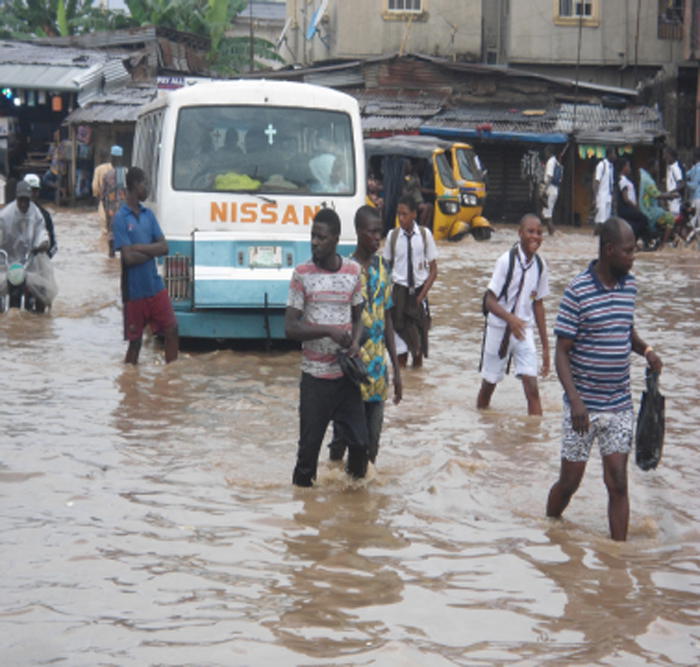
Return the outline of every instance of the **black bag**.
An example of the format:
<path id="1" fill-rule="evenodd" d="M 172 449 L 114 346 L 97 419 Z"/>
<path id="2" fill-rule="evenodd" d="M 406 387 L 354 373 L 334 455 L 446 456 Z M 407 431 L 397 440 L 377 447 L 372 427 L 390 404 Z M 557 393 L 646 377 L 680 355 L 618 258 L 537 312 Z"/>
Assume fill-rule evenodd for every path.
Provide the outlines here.
<path id="1" fill-rule="evenodd" d="M 370 379 L 364 362 L 358 357 L 350 357 L 344 350 L 340 350 L 337 355 L 339 364 L 342 371 L 345 376 L 358 386 L 368 383 Z"/>
<path id="2" fill-rule="evenodd" d="M 656 468 L 661 458 L 664 437 L 665 423 L 665 397 L 658 391 L 658 382 L 659 374 L 646 367 L 646 380 L 647 390 L 642 392 L 641 403 L 637 421 L 635 448 L 637 466 L 645 471 Z"/>

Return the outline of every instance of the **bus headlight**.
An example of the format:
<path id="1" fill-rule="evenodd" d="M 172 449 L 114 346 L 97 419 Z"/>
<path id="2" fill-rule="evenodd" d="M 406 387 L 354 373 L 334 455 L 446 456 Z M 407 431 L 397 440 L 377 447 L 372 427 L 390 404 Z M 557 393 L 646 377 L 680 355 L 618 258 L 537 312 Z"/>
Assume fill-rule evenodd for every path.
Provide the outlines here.
<path id="1" fill-rule="evenodd" d="M 449 200 L 440 200 L 439 203 L 439 207 L 442 213 L 448 215 L 454 215 L 458 213 L 460 206 L 457 201 Z"/>

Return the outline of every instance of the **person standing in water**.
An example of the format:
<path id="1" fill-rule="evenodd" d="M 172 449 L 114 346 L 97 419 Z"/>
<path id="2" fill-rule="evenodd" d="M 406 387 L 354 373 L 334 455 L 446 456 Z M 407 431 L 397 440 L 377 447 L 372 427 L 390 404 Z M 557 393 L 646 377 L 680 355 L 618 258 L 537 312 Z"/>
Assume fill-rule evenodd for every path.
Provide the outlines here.
<path id="1" fill-rule="evenodd" d="M 634 276 L 630 273 L 634 260 L 636 242 L 631 225 L 619 218 L 610 218 L 600 229 L 598 259 L 569 283 L 562 298 L 554 331 L 557 337 L 555 362 L 558 376 L 564 390 L 563 426 L 560 476 L 549 492 L 546 510 L 547 517 L 560 518 L 582 480 L 594 439 L 598 441 L 603 463 L 603 475 L 608 494 L 608 518 L 611 539 L 621 541 L 626 540 L 629 520 L 629 505 L 627 483 L 627 463 L 634 431 L 634 414 L 630 389 L 630 357 L 632 351 L 642 356 L 653 371 L 661 372 L 662 362 L 652 347 L 639 336 L 634 325 L 634 312 L 637 289 Z"/>
<path id="2" fill-rule="evenodd" d="M 515 373 L 522 381 L 527 402 L 529 415 L 542 415 L 542 409 L 537 381 L 538 361 L 533 329 L 533 323 L 537 328 L 541 342 L 543 361 L 541 375 L 546 376 L 550 369 L 550 358 L 543 299 L 549 294 L 548 273 L 547 266 L 537 253 L 543 240 L 543 230 L 541 220 L 533 214 L 527 214 L 520 220 L 519 233 L 519 242 L 509 251 L 501 255 L 498 259 L 484 299 L 484 307 L 488 311 L 486 330 L 483 346 L 481 367 L 482 383 L 477 399 L 477 409 L 488 408 L 496 385 L 505 377 L 510 358 L 514 360 Z"/>
<path id="3" fill-rule="evenodd" d="M 316 479 L 319 454 L 328 424 L 333 420 L 347 437 L 349 450 L 346 470 L 355 479 L 364 477 L 367 469 L 368 436 L 363 402 L 359 387 L 343 374 L 337 354 L 345 349 L 350 356 L 358 355 L 363 303 L 359 264 L 336 253 L 341 227 L 337 212 L 328 208 L 323 208 L 315 215 L 311 229 L 312 259 L 294 269 L 290 284 L 285 319 L 285 332 L 288 338 L 302 343 L 302 354 L 300 392 L 300 432 L 296 461 L 292 481 L 295 486 L 311 487 Z"/>
<path id="4" fill-rule="evenodd" d="M 122 286 L 124 306 L 124 336 L 129 343 L 124 363 L 137 364 L 145 325 L 150 324 L 154 332 L 164 336 L 165 358 L 167 363 L 177 359 L 179 342 L 177 324 L 172 305 L 163 281 L 157 270 L 155 258 L 168 254 L 168 245 L 153 212 L 142 204 L 149 194 L 146 174 L 139 167 L 131 167 L 126 174 L 126 201 L 116 213 L 113 219 L 114 249 L 120 251 L 122 264 Z"/>

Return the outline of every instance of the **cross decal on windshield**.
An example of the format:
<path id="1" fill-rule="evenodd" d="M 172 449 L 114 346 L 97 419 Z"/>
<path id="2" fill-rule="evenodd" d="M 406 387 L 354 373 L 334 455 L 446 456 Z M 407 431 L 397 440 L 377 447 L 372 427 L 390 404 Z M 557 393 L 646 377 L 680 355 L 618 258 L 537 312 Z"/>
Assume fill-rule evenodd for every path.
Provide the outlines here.
<path id="1" fill-rule="evenodd" d="M 271 123 L 270 122 L 264 132 L 267 136 L 269 145 L 272 145 L 274 136 L 277 134 L 277 130 L 275 129 Z"/>

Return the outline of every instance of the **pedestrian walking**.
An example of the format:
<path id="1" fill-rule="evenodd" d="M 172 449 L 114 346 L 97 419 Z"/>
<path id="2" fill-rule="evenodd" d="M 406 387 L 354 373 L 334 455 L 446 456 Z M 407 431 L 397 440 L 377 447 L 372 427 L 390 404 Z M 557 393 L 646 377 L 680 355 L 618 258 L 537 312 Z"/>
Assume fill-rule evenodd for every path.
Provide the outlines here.
<path id="1" fill-rule="evenodd" d="M 615 183 L 613 162 L 615 158 L 615 151 L 611 148 L 607 148 L 605 157 L 598 162 L 595 169 L 593 185 L 593 189 L 595 204 L 595 211 L 594 220 L 595 226 L 594 231 L 597 235 L 600 230 L 600 225 L 604 224 L 610 217 L 613 211 L 613 199 Z"/>
<path id="2" fill-rule="evenodd" d="M 368 370 L 369 382 L 360 385 L 368 433 L 368 458 L 374 465 L 378 453 L 384 413 L 384 405 L 389 393 L 389 375 L 387 365 L 387 353 L 392 366 L 394 404 L 398 404 L 402 397 L 401 376 L 397 358 L 391 312 L 393 306 L 390 270 L 383 257 L 377 254 L 382 237 L 383 223 L 378 209 L 369 205 L 363 205 L 356 212 L 354 222 L 357 235 L 357 246 L 352 257 L 362 268 L 361 278 L 363 303 L 362 322 L 367 338 L 360 350 L 360 356 Z M 330 460 L 342 461 L 347 445 L 347 438 L 334 422 L 334 435 L 330 446 Z"/>
<path id="3" fill-rule="evenodd" d="M 412 363 L 415 368 L 422 366 L 423 358 L 428 356 L 428 334 L 431 322 L 427 296 L 437 276 L 437 248 L 430 230 L 419 224 L 416 219 L 418 208 L 415 200 L 411 197 L 404 196 L 399 199 L 397 211 L 400 227 L 394 229 L 388 234 L 382 256 L 391 264 L 393 287 L 392 298 L 394 305 L 392 312 L 394 329 L 407 346 L 412 356 Z M 406 365 L 408 353 L 399 354 L 400 364 Z"/>
<path id="4" fill-rule="evenodd" d="M 541 220 L 533 214 L 527 214 L 520 220 L 519 233 L 519 242 L 509 251 L 502 254 L 498 259 L 484 299 L 484 304 L 488 313 L 482 353 L 481 369 L 482 383 L 477 399 L 477 409 L 484 409 L 488 407 L 497 383 L 503 380 L 512 357 L 516 376 L 521 379 L 527 402 L 529 415 L 542 415 L 542 409 L 537 381 L 538 361 L 534 337 L 533 324 L 537 327 L 542 348 L 543 362 L 541 372 L 543 376 L 548 375 L 550 368 L 550 358 L 543 298 L 549 295 L 548 269 L 543 259 L 537 253 L 543 240 L 543 230 Z"/>
<path id="5" fill-rule="evenodd" d="M 342 350 L 352 357 L 358 356 L 361 331 L 362 301 L 361 268 L 356 262 L 337 253 L 341 221 L 333 209 L 323 208 L 315 215 L 311 229 L 312 260 L 295 267 L 290 284 L 285 320 L 285 331 L 288 338 L 302 342 L 302 354 L 300 392 L 300 432 L 296 463 L 293 474 L 293 485 L 310 488 L 316 478 L 319 453 L 328 424 L 333 420 L 347 437 L 348 451 L 347 472 L 357 479 L 365 476 L 367 465 L 368 433 L 360 388 L 341 369 L 338 356 Z"/>
<path id="6" fill-rule="evenodd" d="M 112 227 L 115 214 L 126 200 L 126 178 L 127 168 L 124 164 L 123 149 L 120 145 L 113 145 L 110 150 L 112 167 L 104 175 L 102 182 L 102 201 L 105 217 L 105 222 L 108 244 L 108 255 L 114 258 L 115 252 L 113 231 Z"/>
<path id="7" fill-rule="evenodd" d="M 634 262 L 635 238 L 630 225 L 620 218 L 611 218 L 600 229 L 598 259 L 569 283 L 561 302 L 554 331 L 557 337 L 555 362 L 558 376 L 564 390 L 563 429 L 561 449 L 561 465 L 559 479 L 550 489 L 546 512 L 549 517 L 560 517 L 576 491 L 583 476 L 593 441 L 597 439 L 603 463 L 603 475 L 608 495 L 608 515 L 610 534 L 613 540 L 626 540 L 629 518 L 629 505 L 627 483 L 627 463 L 632 444 L 634 417 L 630 388 L 630 358 L 632 350 L 644 358 L 653 371 L 661 372 L 662 363 L 654 349 L 639 336 L 634 325 L 634 311 L 637 289 L 634 276 L 629 273 Z"/>
<path id="8" fill-rule="evenodd" d="M 552 145 L 545 146 L 545 156 L 546 160 L 543 181 L 543 185 L 542 220 L 546 226 L 550 235 L 554 233 L 553 215 L 563 177 L 563 168 L 555 149 Z"/>

